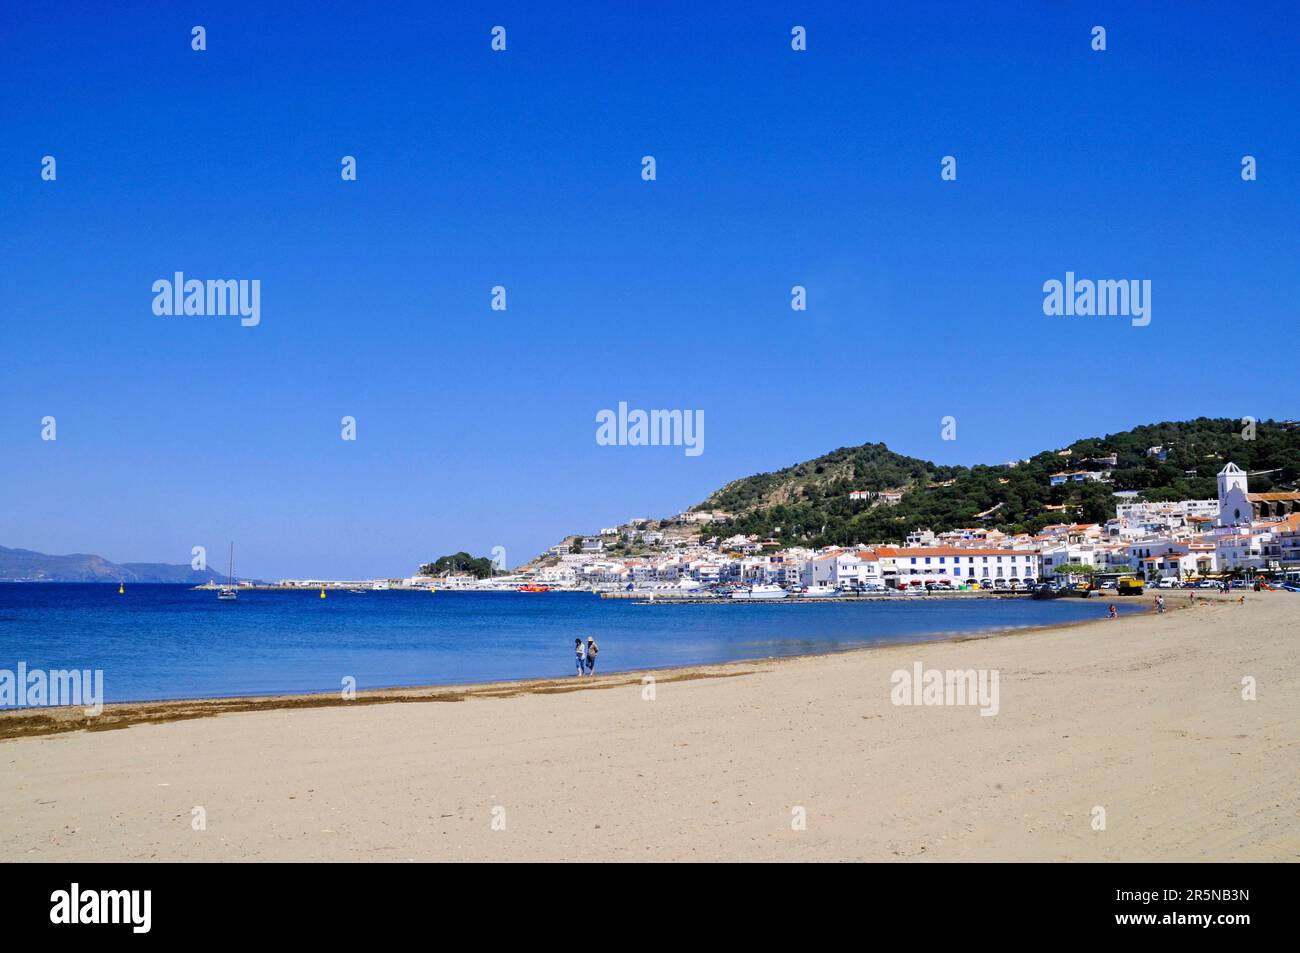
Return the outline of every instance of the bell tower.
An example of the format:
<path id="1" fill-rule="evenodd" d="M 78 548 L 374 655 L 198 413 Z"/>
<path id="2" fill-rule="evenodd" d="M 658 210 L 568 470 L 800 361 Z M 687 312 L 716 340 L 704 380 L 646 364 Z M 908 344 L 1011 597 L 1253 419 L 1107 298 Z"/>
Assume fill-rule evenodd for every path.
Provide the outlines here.
<path id="1" fill-rule="evenodd" d="M 1230 461 L 1217 476 L 1220 517 L 1219 521 L 1220 525 L 1233 525 L 1244 520 L 1249 523 L 1252 514 L 1247 497 L 1247 473 Z"/>

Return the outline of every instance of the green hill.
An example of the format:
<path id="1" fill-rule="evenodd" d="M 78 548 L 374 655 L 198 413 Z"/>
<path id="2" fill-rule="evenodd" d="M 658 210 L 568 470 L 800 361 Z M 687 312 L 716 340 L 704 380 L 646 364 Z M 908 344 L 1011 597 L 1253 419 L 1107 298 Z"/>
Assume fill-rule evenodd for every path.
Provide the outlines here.
<path id="1" fill-rule="evenodd" d="M 1068 449 L 1046 450 L 1015 465 L 942 466 L 893 452 L 879 443 L 837 450 L 801 464 L 731 482 L 692 509 L 726 511 L 734 516 L 726 531 L 776 537 L 786 544 L 846 545 L 858 542 L 901 542 L 908 532 L 922 526 L 938 531 L 977 525 L 993 526 L 1008 532 L 1035 532 L 1050 523 L 1068 521 L 1102 522 L 1115 516 L 1115 490 L 1139 490 L 1141 499 L 1156 501 L 1216 497 L 1216 474 L 1229 459 L 1251 472 L 1251 492 L 1294 486 L 1300 475 L 1300 427 L 1291 422 L 1258 422 L 1253 439 L 1244 439 L 1242 421 L 1228 418 L 1201 419 L 1145 425 L 1119 433 L 1076 440 Z M 1050 474 L 1074 470 L 1110 471 L 1110 482 L 1086 482 L 1050 487 Z M 858 489 L 874 494 L 891 489 L 906 489 L 893 506 L 878 499 L 852 500 L 848 494 Z M 1153 447 L 1164 447 L 1164 459 L 1146 452 Z M 701 528 L 704 535 L 718 534 L 717 526 Z M 1114 455 L 1114 465 L 1098 459 Z"/>

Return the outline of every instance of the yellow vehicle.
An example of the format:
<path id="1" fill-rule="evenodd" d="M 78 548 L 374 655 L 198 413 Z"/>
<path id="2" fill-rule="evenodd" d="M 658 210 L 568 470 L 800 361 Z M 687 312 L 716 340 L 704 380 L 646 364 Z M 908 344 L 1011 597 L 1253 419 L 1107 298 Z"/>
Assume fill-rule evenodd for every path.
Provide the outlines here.
<path id="1" fill-rule="evenodd" d="M 1117 595 L 1141 595 L 1144 590 L 1144 585 L 1141 579 L 1134 577 L 1121 577 L 1117 583 Z"/>

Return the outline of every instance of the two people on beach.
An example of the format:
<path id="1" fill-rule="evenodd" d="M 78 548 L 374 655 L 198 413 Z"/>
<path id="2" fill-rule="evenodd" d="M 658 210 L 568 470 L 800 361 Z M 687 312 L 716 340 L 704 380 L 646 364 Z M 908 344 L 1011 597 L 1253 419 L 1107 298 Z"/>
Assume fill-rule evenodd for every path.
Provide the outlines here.
<path id="1" fill-rule="evenodd" d="M 588 637 L 585 646 L 581 638 L 575 639 L 575 651 L 576 673 L 577 677 L 583 677 L 585 665 L 587 677 L 594 677 L 594 670 L 599 649 L 593 637 Z"/>

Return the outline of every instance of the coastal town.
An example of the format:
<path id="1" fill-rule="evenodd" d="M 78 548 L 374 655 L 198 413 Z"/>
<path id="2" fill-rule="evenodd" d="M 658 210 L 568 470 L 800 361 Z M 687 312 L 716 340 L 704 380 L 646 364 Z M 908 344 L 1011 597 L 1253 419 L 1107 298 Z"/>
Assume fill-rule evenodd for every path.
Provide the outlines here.
<path id="1" fill-rule="evenodd" d="M 481 578 L 453 570 L 398 579 L 357 581 L 283 580 L 277 586 L 289 588 L 413 589 L 533 592 L 583 590 L 612 595 L 696 598 L 769 598 L 945 592 L 1027 594 L 1042 588 L 1068 586 L 1081 577 L 1109 577 L 1108 586 L 1124 575 L 1156 588 L 1221 585 L 1231 575 L 1240 584 L 1270 579 L 1289 586 L 1300 576 L 1300 491 L 1249 493 L 1246 471 L 1230 462 L 1217 474 L 1218 498 L 1162 502 L 1141 501 L 1133 490 L 1114 492 L 1116 517 L 1101 523 L 1064 522 L 1046 525 L 1038 533 L 1008 534 L 991 527 L 971 527 L 939 532 L 917 527 L 900 546 L 862 543 L 816 548 L 783 545 L 776 539 L 727 532 L 732 516 L 726 512 L 691 510 L 663 520 L 635 518 L 588 536 L 572 536 L 520 568 Z M 1105 480 L 1104 469 L 1052 474 L 1052 481 Z M 889 505 L 891 493 L 880 493 L 880 505 Z"/>

